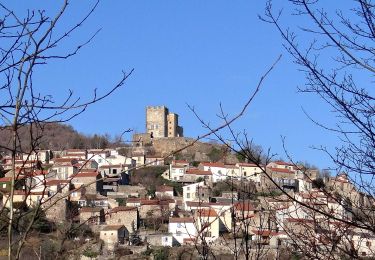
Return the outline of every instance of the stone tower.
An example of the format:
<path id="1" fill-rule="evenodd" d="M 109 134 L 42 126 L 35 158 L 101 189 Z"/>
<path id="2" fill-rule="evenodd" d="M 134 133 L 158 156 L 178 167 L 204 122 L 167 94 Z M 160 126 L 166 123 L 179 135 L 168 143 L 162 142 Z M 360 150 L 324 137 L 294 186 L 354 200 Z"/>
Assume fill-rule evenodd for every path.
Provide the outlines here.
<path id="1" fill-rule="evenodd" d="M 146 109 L 146 131 L 152 138 L 169 137 L 183 137 L 183 129 L 178 124 L 178 114 L 174 113 L 169 113 L 168 107 L 162 106 L 147 106 Z"/>
<path id="2" fill-rule="evenodd" d="M 156 138 L 161 137 L 167 137 L 167 125 L 166 125 L 168 113 L 168 109 L 164 106 L 148 106 L 146 109 L 146 127 L 147 133 Z"/>

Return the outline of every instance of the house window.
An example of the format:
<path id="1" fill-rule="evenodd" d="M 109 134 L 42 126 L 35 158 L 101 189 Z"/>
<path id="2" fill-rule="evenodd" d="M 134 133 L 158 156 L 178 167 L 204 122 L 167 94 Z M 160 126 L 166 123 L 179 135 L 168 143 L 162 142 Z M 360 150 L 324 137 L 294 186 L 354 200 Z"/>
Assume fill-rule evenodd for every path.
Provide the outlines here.
<path id="1" fill-rule="evenodd" d="M 212 235 L 210 231 L 208 231 L 207 233 L 206 231 L 205 237 L 211 237 Z"/>
<path id="2" fill-rule="evenodd" d="M 190 189 L 190 187 L 187 187 L 188 192 Z"/>
<path id="3" fill-rule="evenodd" d="M 112 172 L 113 174 L 117 174 L 117 169 L 113 169 Z"/>
<path id="4" fill-rule="evenodd" d="M 179 172 L 182 173 L 183 173 L 183 169 L 180 169 Z"/>
<path id="5" fill-rule="evenodd" d="M 6 188 L 6 184 L 5 183 L 1 186 L 4 188 Z"/>
<path id="6" fill-rule="evenodd" d="M 102 163 L 102 159 L 98 159 L 98 163 Z"/>
<path id="7" fill-rule="evenodd" d="M 187 193 L 186 196 L 186 198 L 190 198 L 190 193 Z"/>
<path id="8" fill-rule="evenodd" d="M 121 219 L 118 219 L 118 223 L 121 223 Z"/>
<path id="9" fill-rule="evenodd" d="M 244 173 L 244 176 L 247 176 L 246 170 Z"/>

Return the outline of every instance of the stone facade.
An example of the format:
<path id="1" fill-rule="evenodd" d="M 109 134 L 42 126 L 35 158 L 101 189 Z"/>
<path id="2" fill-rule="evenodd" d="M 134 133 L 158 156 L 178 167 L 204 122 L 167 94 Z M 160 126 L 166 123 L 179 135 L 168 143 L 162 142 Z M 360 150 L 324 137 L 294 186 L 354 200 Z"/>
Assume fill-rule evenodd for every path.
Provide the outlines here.
<path id="1" fill-rule="evenodd" d="M 183 129 L 178 124 L 178 115 L 174 113 L 169 113 L 168 107 L 162 106 L 148 106 L 146 109 L 146 130 L 149 135 L 154 138 L 167 137 L 179 137 L 183 136 Z"/>
<path id="2" fill-rule="evenodd" d="M 138 227 L 138 211 L 136 207 L 129 207 L 121 206 L 119 207 L 113 208 L 110 213 L 106 216 L 106 223 L 109 225 L 121 225 L 125 226 L 125 227 L 129 233 L 133 233 Z"/>

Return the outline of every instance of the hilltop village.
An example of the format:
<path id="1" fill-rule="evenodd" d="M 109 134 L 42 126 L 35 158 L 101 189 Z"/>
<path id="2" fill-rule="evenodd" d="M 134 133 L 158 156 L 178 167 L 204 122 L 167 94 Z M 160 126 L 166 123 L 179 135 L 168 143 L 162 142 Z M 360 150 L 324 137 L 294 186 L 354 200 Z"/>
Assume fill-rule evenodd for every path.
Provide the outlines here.
<path id="1" fill-rule="evenodd" d="M 312 245 L 322 254 L 340 247 L 355 251 L 357 255 L 365 257 L 374 256 L 375 238 L 359 227 L 345 225 L 345 220 L 352 221 L 355 213 L 351 209 L 353 204 L 367 206 L 373 203 L 351 183 L 345 173 L 334 176 L 323 175 L 316 169 L 281 160 L 253 163 L 225 153 L 223 157 L 212 160 L 212 146 L 206 153 L 196 148 L 194 156 L 183 158 L 164 149 L 155 149 L 156 144 L 164 140 L 173 140 L 173 149 L 181 148 L 191 140 L 183 136 L 183 129 L 179 124 L 177 114 L 171 112 L 164 106 L 146 108 L 146 133 L 134 134 L 132 147 L 111 149 L 72 149 L 59 151 L 41 150 L 18 154 L 14 173 L 11 155 L 2 154 L 0 166 L 4 174 L 0 181 L 2 206 L 10 210 L 10 196 L 14 197 L 12 207 L 16 215 L 37 208 L 41 213 L 39 229 L 34 229 L 47 237 L 59 233 L 70 234 L 63 238 L 56 235 L 55 240 L 73 241 L 81 246 L 60 247 L 68 255 L 104 259 L 127 256 L 131 259 L 147 258 L 152 256 L 156 259 L 194 259 L 199 256 L 205 259 L 215 256 L 225 256 L 229 259 L 254 259 L 261 256 L 265 259 L 289 259 L 305 249 L 307 243 Z M 35 246 L 40 249 L 44 244 L 38 241 Z M 14 190 L 11 189 L 14 174 Z"/>

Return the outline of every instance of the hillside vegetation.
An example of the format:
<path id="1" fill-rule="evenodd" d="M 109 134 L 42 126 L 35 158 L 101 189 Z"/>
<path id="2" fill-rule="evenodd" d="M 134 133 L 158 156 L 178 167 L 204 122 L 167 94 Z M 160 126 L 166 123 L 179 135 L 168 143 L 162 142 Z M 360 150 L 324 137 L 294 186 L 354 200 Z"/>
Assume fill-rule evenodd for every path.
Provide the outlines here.
<path id="1" fill-rule="evenodd" d="M 72 126 L 64 124 L 54 123 L 39 125 L 38 127 L 29 125 L 20 127 L 18 132 L 19 148 L 26 150 L 30 149 L 31 145 L 31 136 L 35 137 L 40 136 L 40 138 L 34 141 L 33 145 L 40 149 L 62 150 L 67 149 L 77 149 L 92 148 L 99 149 L 123 145 L 122 143 L 111 141 L 110 135 L 96 135 L 90 136 L 77 132 Z M 0 151 L 6 152 L 11 146 L 11 136 L 12 136 L 10 128 L 6 127 L 0 130 Z"/>

